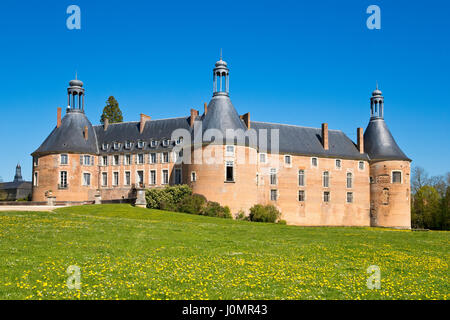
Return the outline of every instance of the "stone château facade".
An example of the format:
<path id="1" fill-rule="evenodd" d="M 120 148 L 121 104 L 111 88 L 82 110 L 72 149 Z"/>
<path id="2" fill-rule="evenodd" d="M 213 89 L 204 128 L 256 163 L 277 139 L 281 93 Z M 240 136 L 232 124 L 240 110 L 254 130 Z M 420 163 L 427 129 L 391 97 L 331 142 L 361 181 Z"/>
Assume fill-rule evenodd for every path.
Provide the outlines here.
<path id="1" fill-rule="evenodd" d="M 189 184 L 195 193 L 202 194 L 209 200 L 228 205 L 233 213 L 246 212 L 255 204 L 273 204 L 279 208 L 288 224 L 311 226 L 374 226 L 410 228 L 410 160 L 397 145 L 384 120 L 384 98 L 378 88 L 372 93 L 370 106 L 371 119 L 364 135 L 362 128 L 357 128 L 357 142 L 353 142 L 340 130 L 329 130 L 326 122 L 319 128 L 251 121 L 249 113 L 239 115 L 229 99 L 229 70 L 226 62 L 220 59 L 213 70 L 213 98 L 205 105 L 203 115 L 193 108 L 186 117 L 155 120 L 141 113 L 140 121 L 98 125 L 93 126 L 84 113 L 84 89 L 81 80 L 72 80 L 68 89 L 68 105 L 65 116 L 61 119 L 61 107 L 57 113 L 57 125 L 42 144 L 33 154 L 33 201 L 44 201 L 50 192 L 58 201 L 93 201 L 96 196 L 104 200 L 135 198 L 135 189 L 161 187 L 174 184 Z"/>

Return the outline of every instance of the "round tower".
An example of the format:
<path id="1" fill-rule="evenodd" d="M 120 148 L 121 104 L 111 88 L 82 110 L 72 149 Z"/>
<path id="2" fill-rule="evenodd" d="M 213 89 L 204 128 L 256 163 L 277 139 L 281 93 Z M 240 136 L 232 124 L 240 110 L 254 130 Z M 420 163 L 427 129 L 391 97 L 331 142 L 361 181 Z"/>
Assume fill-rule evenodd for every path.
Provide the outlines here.
<path id="1" fill-rule="evenodd" d="M 364 134 L 364 148 L 370 159 L 370 193 L 371 199 L 370 206 L 371 226 L 400 228 L 407 229 L 411 229 L 410 194 L 410 165 L 411 161 L 398 146 L 393 137 L 384 120 L 384 98 L 377 85 L 376 89 L 372 94 L 370 101 L 370 121 Z"/>

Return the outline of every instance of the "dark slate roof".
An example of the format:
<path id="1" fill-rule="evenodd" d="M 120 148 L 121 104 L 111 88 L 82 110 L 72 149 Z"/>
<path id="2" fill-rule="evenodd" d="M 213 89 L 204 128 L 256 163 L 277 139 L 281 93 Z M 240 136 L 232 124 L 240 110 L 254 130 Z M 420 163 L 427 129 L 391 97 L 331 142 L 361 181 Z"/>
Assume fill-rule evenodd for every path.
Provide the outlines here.
<path id="1" fill-rule="evenodd" d="M 367 154 L 369 155 L 370 159 L 375 161 L 380 160 L 402 160 L 411 161 L 403 152 L 399 147 L 395 141 L 385 122 L 382 118 L 375 118 L 371 119 L 368 125 L 364 134 L 364 147 Z"/>
<path id="2" fill-rule="evenodd" d="M 166 148 L 161 145 L 161 141 L 164 139 L 171 139 L 172 132 L 178 129 L 184 129 L 191 131 L 189 123 L 189 117 L 178 117 L 180 118 L 175 118 L 155 120 L 150 120 L 146 122 L 142 135 L 140 132 L 140 122 L 126 122 L 110 124 L 105 131 L 103 125 L 94 126 L 98 141 L 100 152 L 129 152 L 134 150 L 138 150 L 137 145 L 137 141 L 144 141 L 145 143 L 144 150 L 160 150 Z M 155 148 L 150 148 L 150 140 L 157 140 L 159 145 Z M 125 149 L 125 144 L 126 140 L 132 142 L 131 149 Z M 120 146 L 118 150 L 113 149 L 113 142 L 119 142 Z M 103 150 L 102 147 L 104 143 L 109 145 L 107 150 Z M 173 146 L 173 140 L 172 143 L 169 148 Z"/>
<path id="3" fill-rule="evenodd" d="M 0 183 L 0 190 L 15 189 L 31 189 L 31 182 L 25 181 L 14 181 L 16 182 L 12 182 Z"/>
<path id="4" fill-rule="evenodd" d="M 261 129 L 267 129 L 267 150 L 271 151 L 271 135 L 270 130 L 275 129 L 279 129 L 279 152 L 283 153 L 303 155 L 311 155 L 323 157 L 343 158 L 354 159 L 369 160 L 366 153 L 361 154 L 354 143 L 340 130 L 329 130 L 329 150 L 324 150 L 322 143 L 322 132 L 320 128 L 313 128 L 291 125 L 251 121 L 251 127 L 257 131 L 259 136 Z"/>
<path id="5" fill-rule="evenodd" d="M 54 129 L 42 144 L 32 155 L 38 155 L 52 153 L 62 153 L 66 152 L 85 153 L 98 153 L 97 139 L 93 128 L 89 120 L 83 112 L 76 110 L 72 110 L 67 112 L 61 121 L 61 125 L 59 128 L 55 127 Z M 84 140 L 84 127 L 88 126 L 88 139 Z"/>

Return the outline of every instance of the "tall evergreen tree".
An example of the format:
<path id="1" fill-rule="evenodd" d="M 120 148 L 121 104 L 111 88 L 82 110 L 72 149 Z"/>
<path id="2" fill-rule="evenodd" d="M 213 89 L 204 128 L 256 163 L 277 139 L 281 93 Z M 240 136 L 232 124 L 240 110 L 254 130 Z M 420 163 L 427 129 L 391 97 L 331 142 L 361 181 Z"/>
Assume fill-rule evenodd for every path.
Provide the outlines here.
<path id="1" fill-rule="evenodd" d="M 110 96 L 106 102 L 106 105 L 103 110 L 100 121 L 103 125 L 105 120 L 105 119 L 109 119 L 109 123 L 114 123 L 123 122 L 123 117 L 117 101 L 113 96 Z"/>

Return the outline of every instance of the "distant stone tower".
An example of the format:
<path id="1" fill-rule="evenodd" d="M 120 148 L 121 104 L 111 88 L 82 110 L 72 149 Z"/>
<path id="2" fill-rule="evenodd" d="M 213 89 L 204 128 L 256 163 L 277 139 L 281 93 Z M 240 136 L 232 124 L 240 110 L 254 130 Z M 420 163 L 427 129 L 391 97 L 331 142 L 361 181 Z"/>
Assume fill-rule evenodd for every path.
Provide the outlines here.
<path id="1" fill-rule="evenodd" d="M 23 180 L 21 172 L 21 168 L 20 164 L 17 164 L 16 168 L 16 172 L 14 177 L 14 181 L 12 182 L 22 182 Z"/>
<path id="2" fill-rule="evenodd" d="M 369 155 L 370 161 L 370 193 L 371 199 L 370 206 L 371 226 L 388 227 L 407 229 L 411 229 L 410 196 L 410 164 L 411 160 L 404 154 L 395 141 L 384 120 L 384 98 L 377 85 L 376 90 L 372 92 L 371 103 L 371 118 L 364 135 L 364 140 L 365 152 Z"/>

